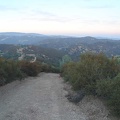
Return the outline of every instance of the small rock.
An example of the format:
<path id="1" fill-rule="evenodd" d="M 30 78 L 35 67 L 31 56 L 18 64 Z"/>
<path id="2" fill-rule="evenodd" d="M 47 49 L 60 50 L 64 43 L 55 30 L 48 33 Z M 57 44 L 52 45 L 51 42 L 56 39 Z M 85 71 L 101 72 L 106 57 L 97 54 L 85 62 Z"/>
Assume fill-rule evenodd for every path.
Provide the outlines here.
<path id="1" fill-rule="evenodd" d="M 85 94 L 84 90 L 81 90 L 77 92 L 72 95 L 70 95 L 70 94 L 66 96 L 69 101 L 72 102 L 77 103 L 81 101 L 85 95 Z"/>

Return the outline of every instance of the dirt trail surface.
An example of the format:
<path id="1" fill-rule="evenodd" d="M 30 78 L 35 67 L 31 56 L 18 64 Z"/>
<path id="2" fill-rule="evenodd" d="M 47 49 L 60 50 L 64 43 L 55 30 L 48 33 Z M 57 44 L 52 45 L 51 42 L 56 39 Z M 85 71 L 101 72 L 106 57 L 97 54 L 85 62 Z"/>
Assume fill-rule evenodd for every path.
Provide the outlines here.
<path id="1" fill-rule="evenodd" d="M 5 86 L 0 89 L 0 120 L 86 120 L 84 115 L 79 111 L 79 107 L 78 109 L 76 108 L 77 106 L 70 103 L 68 101 L 65 97 L 65 94 L 63 89 L 63 85 L 61 81 L 61 79 L 58 74 L 53 74 L 49 73 L 47 74 L 43 73 L 38 76 L 40 77 L 32 78 L 28 78 L 25 80 L 19 83 L 20 82 L 10 84 Z"/>
<path id="2" fill-rule="evenodd" d="M 97 107 L 97 111 L 96 112 L 96 107 L 97 106 L 93 105 L 93 108 L 91 108 L 90 102 L 86 97 L 78 106 L 71 103 L 69 102 L 65 96 L 68 92 L 63 88 L 65 87 L 62 78 L 60 78 L 58 74 L 47 73 L 41 73 L 38 77 L 34 78 L 30 77 L 22 81 L 17 81 L 9 84 L 0 88 L 0 120 L 110 120 L 106 118 L 106 114 L 98 114 L 100 112 L 101 112 Z M 99 118 L 94 117 L 97 114 Z M 89 110 L 91 109 L 94 109 L 93 110 Z M 87 106 L 84 105 L 88 104 L 87 105 Z"/>

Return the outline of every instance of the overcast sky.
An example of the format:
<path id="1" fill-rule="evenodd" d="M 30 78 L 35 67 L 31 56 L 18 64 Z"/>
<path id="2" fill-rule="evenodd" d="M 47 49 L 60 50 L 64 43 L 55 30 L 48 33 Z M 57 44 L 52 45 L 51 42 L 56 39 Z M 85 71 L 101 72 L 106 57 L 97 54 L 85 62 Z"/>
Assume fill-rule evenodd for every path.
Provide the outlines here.
<path id="1" fill-rule="evenodd" d="M 115 36 L 120 35 L 120 0 L 0 0 L 0 32 L 25 32 L 40 33 L 44 34 L 75 35 L 96 35 L 100 36 L 104 35 L 109 36 Z"/>

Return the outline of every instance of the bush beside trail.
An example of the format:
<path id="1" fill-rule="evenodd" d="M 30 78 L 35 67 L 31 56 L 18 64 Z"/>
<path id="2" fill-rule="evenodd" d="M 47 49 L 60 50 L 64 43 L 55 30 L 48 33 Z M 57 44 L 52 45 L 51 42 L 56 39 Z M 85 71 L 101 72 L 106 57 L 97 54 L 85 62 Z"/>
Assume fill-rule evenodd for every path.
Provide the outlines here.
<path id="1" fill-rule="evenodd" d="M 61 74 L 64 78 L 66 81 L 70 82 L 73 87 L 73 89 L 78 90 L 84 90 L 86 94 L 98 95 L 105 99 L 109 105 L 111 110 L 118 115 L 120 115 L 120 78 L 118 74 L 120 73 L 120 65 L 117 60 L 118 59 L 112 58 L 110 59 L 103 54 L 102 53 L 98 54 L 92 53 L 86 53 L 81 55 L 80 60 L 79 62 L 70 62 L 66 64 L 64 64 L 61 70 Z"/>
<path id="2" fill-rule="evenodd" d="M 28 61 L 19 61 L 9 60 L 1 58 L 0 59 L 0 86 L 4 85 L 18 79 L 19 80 L 23 79 L 28 76 L 33 76 L 33 77 L 38 75 L 41 72 L 51 72 L 58 73 L 59 71 L 60 70 L 50 65 L 41 63 L 42 62 L 36 62 L 32 63 Z"/>
<path id="3" fill-rule="evenodd" d="M 23 74 L 19 67 L 18 63 L 16 61 L 3 59 L 4 58 L 0 58 L 0 85 L 3 85 L 11 82 L 15 80 L 16 79 L 21 79 Z"/>
<path id="4" fill-rule="evenodd" d="M 101 97 L 107 101 L 107 104 L 112 112 L 114 113 L 112 114 L 115 114 L 120 117 L 120 74 L 118 74 L 115 78 L 111 79 L 107 79 L 103 80 L 97 82 L 97 88 L 96 86 L 97 95 Z"/>
<path id="5" fill-rule="evenodd" d="M 19 64 L 20 69 L 22 72 L 28 76 L 37 76 L 38 74 L 39 73 L 40 73 L 42 68 L 41 64 L 36 62 L 32 63 L 27 61 L 20 61 Z"/>

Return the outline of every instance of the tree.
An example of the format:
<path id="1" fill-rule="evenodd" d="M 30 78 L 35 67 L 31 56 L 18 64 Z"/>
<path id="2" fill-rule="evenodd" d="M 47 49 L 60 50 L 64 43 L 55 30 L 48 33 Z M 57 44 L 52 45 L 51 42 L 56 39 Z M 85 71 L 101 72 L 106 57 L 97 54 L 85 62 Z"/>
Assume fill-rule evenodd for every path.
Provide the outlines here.
<path id="1" fill-rule="evenodd" d="M 69 55 L 65 55 L 62 57 L 62 61 L 60 61 L 60 67 L 61 67 L 65 64 L 70 62 L 71 61 L 72 61 L 70 56 Z"/>

